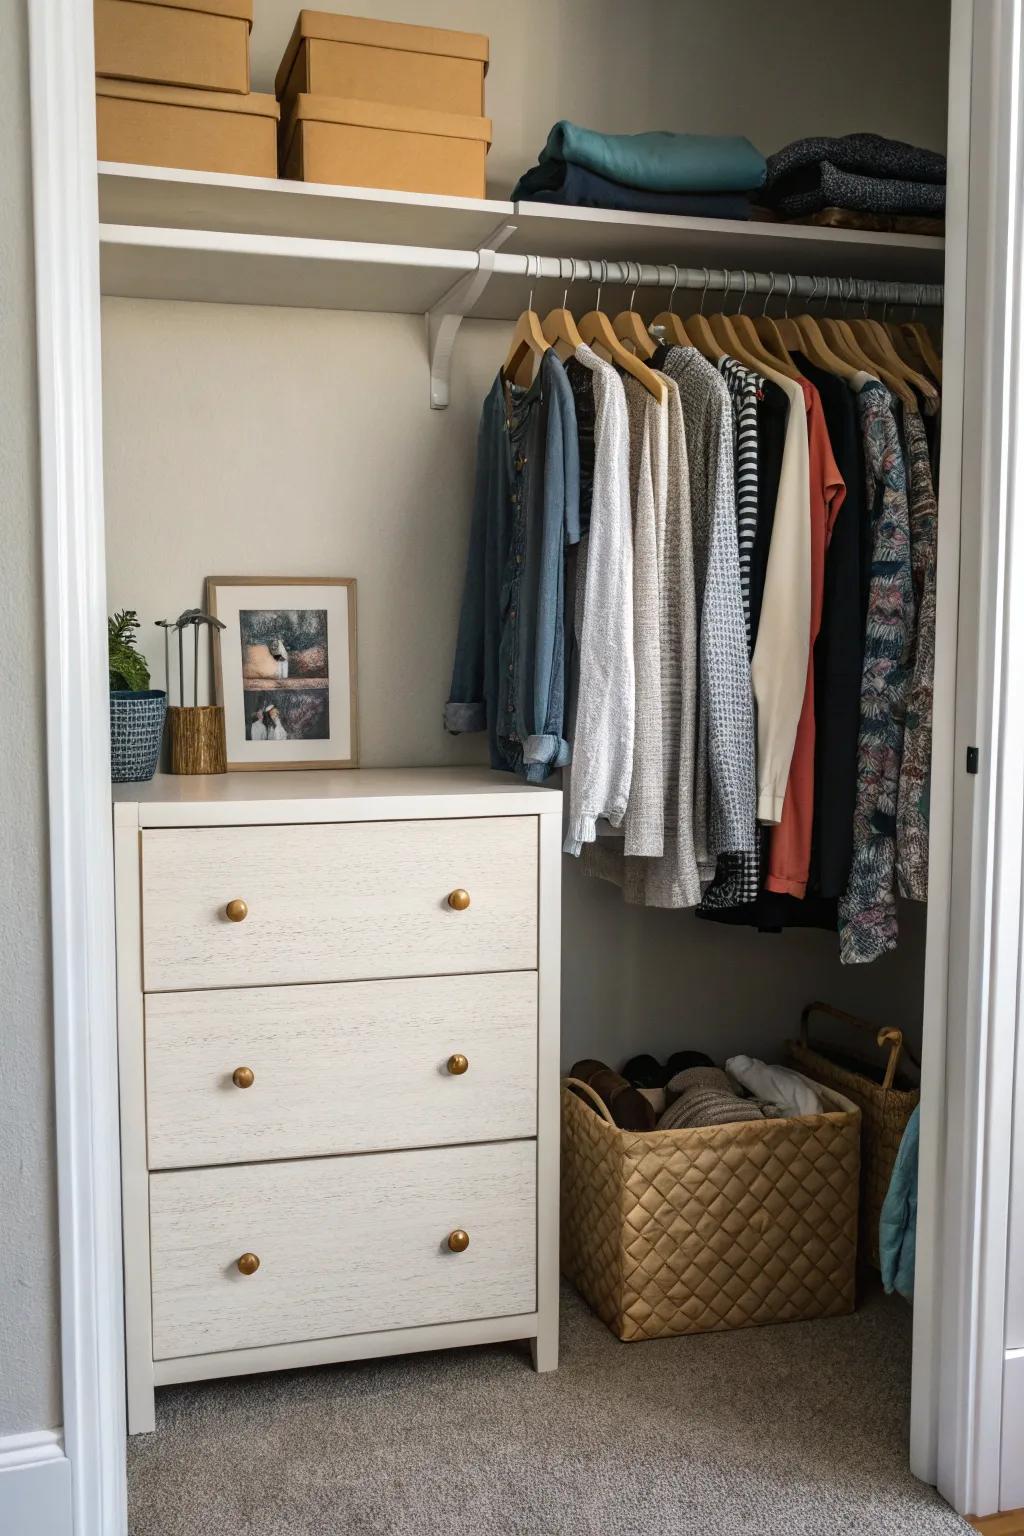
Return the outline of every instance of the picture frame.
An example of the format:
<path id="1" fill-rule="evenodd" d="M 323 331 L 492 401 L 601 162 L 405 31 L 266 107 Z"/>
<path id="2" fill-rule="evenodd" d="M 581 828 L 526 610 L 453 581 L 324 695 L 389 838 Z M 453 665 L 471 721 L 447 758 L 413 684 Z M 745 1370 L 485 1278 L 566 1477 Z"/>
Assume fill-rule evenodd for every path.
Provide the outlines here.
<path id="1" fill-rule="evenodd" d="M 302 770 L 358 767 L 356 579 L 347 577 L 210 576 L 206 578 L 206 610 L 225 625 L 215 633 L 213 654 L 215 699 L 224 709 L 228 771 Z"/>

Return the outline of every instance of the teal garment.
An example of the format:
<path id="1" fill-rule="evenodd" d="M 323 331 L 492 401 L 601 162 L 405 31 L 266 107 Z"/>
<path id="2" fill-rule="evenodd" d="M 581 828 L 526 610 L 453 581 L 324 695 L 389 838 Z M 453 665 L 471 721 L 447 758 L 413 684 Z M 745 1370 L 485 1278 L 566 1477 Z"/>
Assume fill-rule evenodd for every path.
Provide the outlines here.
<path id="1" fill-rule="evenodd" d="M 529 198 L 534 192 L 534 182 L 540 177 L 546 187 L 550 180 L 549 162 L 569 162 L 625 186 L 660 192 L 750 192 L 762 186 L 766 175 L 766 160 L 746 137 L 654 132 L 631 135 L 607 135 L 563 120 L 554 125 L 539 156 L 539 165 L 522 175 L 511 195 L 513 200 Z"/>
<path id="2" fill-rule="evenodd" d="M 882 1208 L 879 1227 L 881 1272 L 886 1293 L 897 1291 L 908 1300 L 913 1300 L 916 1250 L 919 1130 L 920 1106 L 916 1106 L 911 1116 L 901 1141 L 888 1191 Z"/>

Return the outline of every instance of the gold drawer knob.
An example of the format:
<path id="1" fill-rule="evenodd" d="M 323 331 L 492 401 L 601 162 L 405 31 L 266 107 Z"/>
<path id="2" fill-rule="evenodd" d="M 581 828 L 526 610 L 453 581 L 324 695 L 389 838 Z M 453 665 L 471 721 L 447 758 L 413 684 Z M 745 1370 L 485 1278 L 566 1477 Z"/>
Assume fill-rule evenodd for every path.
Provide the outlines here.
<path id="1" fill-rule="evenodd" d="M 449 1234 L 447 1241 L 447 1245 L 450 1250 L 455 1253 L 460 1253 L 465 1251 L 469 1245 L 469 1236 L 467 1232 L 461 1229 L 456 1229 Z"/>
<path id="2" fill-rule="evenodd" d="M 246 1066 L 240 1066 L 233 1071 L 232 1080 L 235 1086 L 241 1089 L 249 1089 L 253 1084 L 255 1079 L 253 1070 Z"/>
<path id="3" fill-rule="evenodd" d="M 466 910 L 470 905 L 470 898 L 469 894 L 465 889 L 457 888 L 450 893 L 447 899 L 449 905 L 453 910 L 460 911 Z"/>
<path id="4" fill-rule="evenodd" d="M 448 1072 L 452 1075 L 461 1075 L 467 1072 L 469 1064 L 468 1059 L 464 1054 L 456 1053 L 449 1057 L 446 1064 Z"/>
<path id="5" fill-rule="evenodd" d="M 259 1269 L 261 1261 L 257 1255 L 251 1252 L 245 1252 L 237 1259 L 237 1268 L 244 1276 L 251 1276 Z"/>
<path id="6" fill-rule="evenodd" d="M 237 923 L 242 921 L 248 916 L 248 907 L 246 902 L 241 899 L 233 899 L 227 903 L 225 910 L 225 914 L 228 920 Z"/>

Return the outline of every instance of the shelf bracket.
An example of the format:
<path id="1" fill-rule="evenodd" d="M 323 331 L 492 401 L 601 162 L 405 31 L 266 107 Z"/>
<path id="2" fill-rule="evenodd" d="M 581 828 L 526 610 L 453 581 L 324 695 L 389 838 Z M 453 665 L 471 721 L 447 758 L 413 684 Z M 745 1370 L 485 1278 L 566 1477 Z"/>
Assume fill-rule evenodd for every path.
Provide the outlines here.
<path id="1" fill-rule="evenodd" d="M 494 230 L 477 252 L 478 264 L 476 269 L 459 279 L 426 314 L 426 321 L 430 376 L 430 409 L 444 409 L 449 405 L 452 356 L 456 338 L 463 319 L 475 305 L 487 286 L 493 271 L 495 252 L 515 233 L 516 225 L 503 223 Z"/>

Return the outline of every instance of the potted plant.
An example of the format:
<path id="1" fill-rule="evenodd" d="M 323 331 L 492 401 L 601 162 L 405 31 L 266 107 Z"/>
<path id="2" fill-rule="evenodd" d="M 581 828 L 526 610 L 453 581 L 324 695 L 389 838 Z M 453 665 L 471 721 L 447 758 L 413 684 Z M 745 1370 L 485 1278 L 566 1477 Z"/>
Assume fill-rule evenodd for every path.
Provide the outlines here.
<path id="1" fill-rule="evenodd" d="M 135 610 L 126 610 L 108 618 L 108 653 L 110 697 L 111 775 L 113 782 L 138 782 L 152 779 L 158 765 L 166 710 L 165 691 L 150 689 L 150 673 L 146 660 L 136 647 L 140 622 Z"/>

